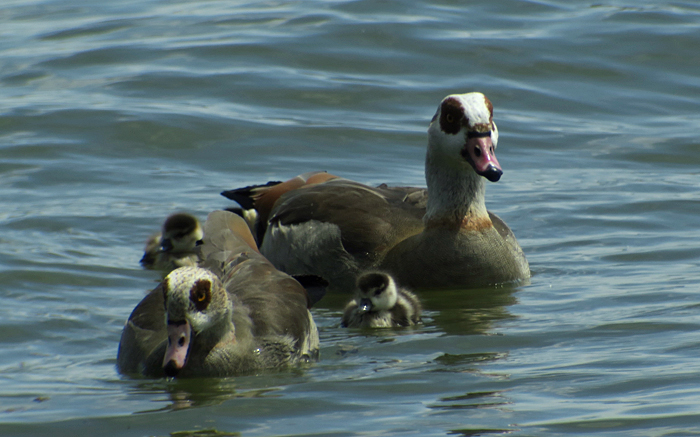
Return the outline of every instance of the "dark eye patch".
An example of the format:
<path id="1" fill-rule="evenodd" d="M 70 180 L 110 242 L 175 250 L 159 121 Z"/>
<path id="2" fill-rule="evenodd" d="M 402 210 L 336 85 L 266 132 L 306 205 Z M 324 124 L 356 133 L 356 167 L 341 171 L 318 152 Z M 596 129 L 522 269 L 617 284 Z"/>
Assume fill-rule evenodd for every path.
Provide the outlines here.
<path id="1" fill-rule="evenodd" d="M 463 124 L 468 124 L 468 120 L 465 118 L 463 109 L 459 101 L 454 98 L 449 98 L 443 101 L 441 108 L 440 123 L 441 130 L 446 133 L 453 135 L 459 132 Z"/>
<path id="2" fill-rule="evenodd" d="M 207 308 L 211 300 L 211 281 L 204 279 L 200 279 L 195 282 L 190 291 L 190 300 L 194 303 L 195 307 L 198 311 L 202 311 Z"/>

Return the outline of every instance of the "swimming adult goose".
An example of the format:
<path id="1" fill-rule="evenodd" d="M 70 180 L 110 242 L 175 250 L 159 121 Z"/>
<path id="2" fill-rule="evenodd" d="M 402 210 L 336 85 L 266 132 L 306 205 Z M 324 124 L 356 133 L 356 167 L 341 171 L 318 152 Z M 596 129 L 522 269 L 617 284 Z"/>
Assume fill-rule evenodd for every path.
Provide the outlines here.
<path id="1" fill-rule="evenodd" d="M 369 272 L 361 275 L 358 279 L 355 298 L 346 305 L 342 319 L 342 327 L 368 327 L 372 328 L 391 327 L 402 327 L 414 325 L 421 321 L 422 306 L 418 298 L 405 288 L 398 288 L 390 275 L 380 272 Z"/>
<path id="2" fill-rule="evenodd" d="M 162 271 L 164 275 L 179 267 L 188 266 L 195 266 L 200 261 L 197 247 L 201 242 L 203 231 L 197 218 L 187 213 L 176 213 L 171 215 L 164 221 L 161 232 L 152 235 L 148 240 L 145 247 L 144 254 L 140 261 L 141 265 L 145 268 Z"/>
<path id="3" fill-rule="evenodd" d="M 117 368 L 121 373 L 157 377 L 226 376 L 291 365 L 317 358 L 319 345 L 317 328 L 309 311 L 306 291 L 296 280 L 277 270 L 258 252 L 246 223 L 237 215 L 224 211 L 215 211 L 209 215 L 204 227 L 204 239 L 200 248 L 203 260 L 198 267 L 182 267 L 173 271 L 137 305 L 128 320 L 122 334 L 117 359 Z"/>
<path id="4" fill-rule="evenodd" d="M 530 276 L 528 263 L 512 231 L 499 217 L 487 211 L 485 204 L 485 179 L 496 183 L 503 173 L 495 155 L 498 136 L 491 103 L 481 92 L 447 96 L 441 103 L 428 128 L 428 146 L 425 164 L 427 192 L 414 188 L 382 186 L 375 188 L 344 179 L 335 179 L 294 189 L 279 196 L 271 211 L 261 250 L 276 267 L 290 274 L 315 274 L 330 281 L 330 289 L 349 291 L 354 289 L 357 276 L 364 270 L 376 268 L 390 273 L 400 285 L 415 289 L 474 287 L 526 279 Z"/>

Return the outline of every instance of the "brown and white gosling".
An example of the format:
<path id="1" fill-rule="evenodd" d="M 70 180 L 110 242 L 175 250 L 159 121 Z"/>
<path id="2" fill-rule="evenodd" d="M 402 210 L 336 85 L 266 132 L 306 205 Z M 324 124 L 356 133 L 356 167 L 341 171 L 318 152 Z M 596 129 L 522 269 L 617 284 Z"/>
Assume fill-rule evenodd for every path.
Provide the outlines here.
<path id="1" fill-rule="evenodd" d="M 165 275 L 177 268 L 188 266 L 197 266 L 200 259 L 197 248 L 201 243 L 203 236 L 202 228 L 197 218 L 187 213 L 176 213 L 169 216 L 163 224 L 161 232 L 153 235 L 147 241 L 143 256 L 140 261 L 141 265 L 146 269 L 159 270 Z"/>
<path id="2" fill-rule="evenodd" d="M 341 327 L 368 327 L 372 328 L 389 327 L 401 327 L 414 325 L 421 322 L 422 305 L 416 295 L 404 288 L 398 288 L 392 276 L 381 272 L 369 272 L 358 277 L 355 298 L 346 305 L 342 319 Z"/>

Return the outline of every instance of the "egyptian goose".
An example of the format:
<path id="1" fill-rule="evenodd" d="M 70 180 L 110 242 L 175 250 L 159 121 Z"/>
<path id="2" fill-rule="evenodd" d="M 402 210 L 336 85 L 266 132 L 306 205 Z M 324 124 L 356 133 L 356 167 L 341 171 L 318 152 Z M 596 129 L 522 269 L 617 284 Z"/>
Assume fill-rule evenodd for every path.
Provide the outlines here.
<path id="1" fill-rule="evenodd" d="M 278 268 L 290 274 L 315 274 L 330 281 L 330 289 L 349 291 L 354 289 L 357 276 L 365 270 L 377 268 L 391 274 L 399 285 L 415 289 L 477 287 L 526 279 L 530 276 L 528 263 L 513 233 L 499 217 L 487 211 L 485 204 L 485 178 L 494 183 L 500 179 L 502 171 L 495 154 L 499 134 L 493 118 L 493 105 L 482 93 L 474 93 L 448 96 L 442 100 L 428 128 L 428 146 L 425 164 L 427 191 L 415 188 L 379 186 L 375 188 L 337 177 L 316 184 L 306 184 L 277 195 L 269 217 L 261 248 L 262 253 Z"/>
<path id="2" fill-rule="evenodd" d="M 246 223 L 232 212 L 216 211 L 210 214 L 204 226 L 204 240 L 200 247 L 202 259 L 198 267 L 181 267 L 168 274 L 161 284 L 146 296 L 133 311 L 122 333 L 117 360 L 117 368 L 121 373 L 157 377 L 228 376 L 291 365 L 317 359 L 319 346 L 318 330 L 308 309 L 309 302 L 305 290 L 296 280 L 274 268 L 258 251 Z"/>
<path id="3" fill-rule="evenodd" d="M 154 234 L 148 239 L 144 250 L 144 254 L 140 261 L 141 265 L 147 269 L 159 270 L 165 275 L 178 267 L 191 266 L 196 266 L 199 261 L 198 252 L 196 248 L 201 242 L 203 235 L 201 226 L 197 218 L 187 213 L 176 213 L 171 215 L 164 221 L 161 232 Z"/>
<path id="4" fill-rule="evenodd" d="M 386 273 L 378 272 L 367 272 L 358 277 L 356 293 L 354 298 L 346 305 L 342 319 L 341 326 L 346 327 L 378 328 L 389 327 L 402 327 L 415 325 L 421 321 L 422 306 L 418 298 L 411 292 L 404 288 L 397 287 L 392 277 Z"/>

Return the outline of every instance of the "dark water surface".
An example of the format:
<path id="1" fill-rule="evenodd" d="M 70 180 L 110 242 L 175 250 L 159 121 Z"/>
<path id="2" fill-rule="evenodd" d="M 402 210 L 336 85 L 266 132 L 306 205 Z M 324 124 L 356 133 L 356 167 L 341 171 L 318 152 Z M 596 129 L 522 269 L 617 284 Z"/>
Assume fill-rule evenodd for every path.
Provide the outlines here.
<path id="1" fill-rule="evenodd" d="M 680 1 L 304 1 L 161 1 L 5 0 L 0 5 L 0 406 L 0 435 L 242 436 L 415 436 L 511 434 L 521 436 L 700 436 L 700 225 L 700 50 L 700 4 Z M 322 331 L 322 361 L 307 368 L 248 377 L 191 381 L 135 380 L 116 374 L 115 357 L 123 322 L 158 276 L 138 268 L 144 242 L 170 212 L 185 209 L 204 218 L 208 212 L 231 204 L 217 194 L 223 189 L 286 178 L 308 170 L 324 170 L 369 183 L 422 185 L 427 124 L 445 94 L 482 90 L 493 101 L 500 134 L 498 157 L 506 173 L 500 182 L 488 185 L 488 207 L 510 223 L 529 259 L 534 275 L 528 286 L 424 294 L 427 311 L 425 326 L 406 330 L 366 332 L 339 328 L 343 296 L 331 296 L 313 313 Z"/>

